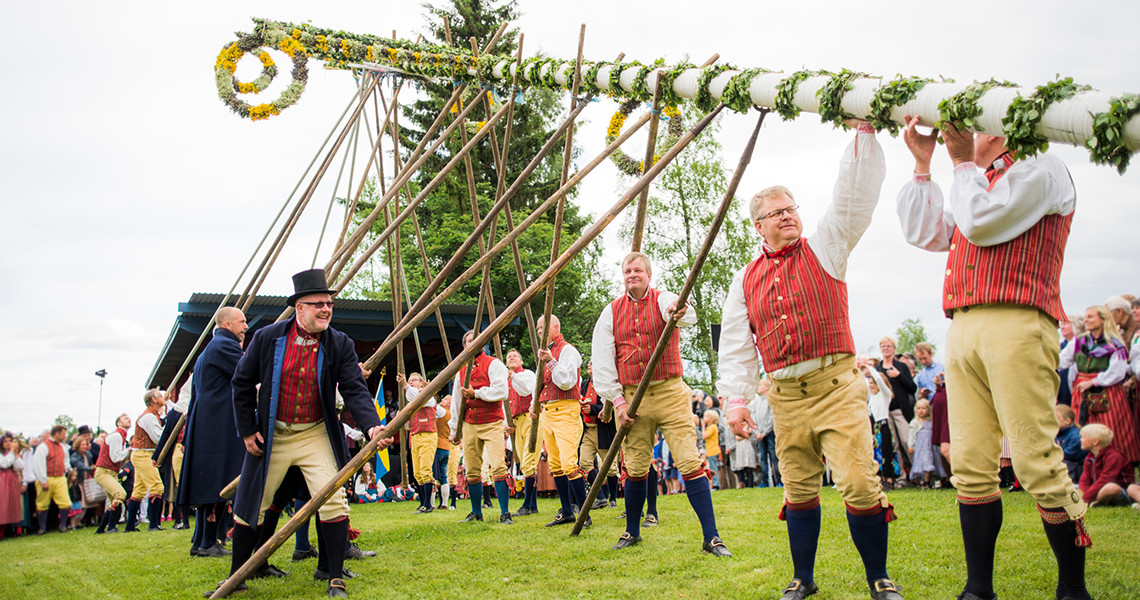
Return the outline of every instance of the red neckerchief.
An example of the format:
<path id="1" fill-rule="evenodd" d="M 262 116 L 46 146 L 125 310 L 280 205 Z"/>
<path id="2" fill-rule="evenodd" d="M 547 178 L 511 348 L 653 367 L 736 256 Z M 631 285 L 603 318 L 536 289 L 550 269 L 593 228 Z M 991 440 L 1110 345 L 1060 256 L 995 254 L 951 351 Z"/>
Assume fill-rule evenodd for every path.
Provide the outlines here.
<path id="1" fill-rule="evenodd" d="M 1000 155 L 984 173 L 989 183 L 989 189 L 992 189 L 997 180 L 1014 164 L 1015 160 L 1011 154 L 1007 151 Z"/>
<path id="2" fill-rule="evenodd" d="M 769 258 L 777 258 L 785 255 L 789 253 L 801 243 L 805 239 L 801 237 L 781 249 L 777 251 L 770 250 L 768 246 L 764 245 L 764 253 Z"/>

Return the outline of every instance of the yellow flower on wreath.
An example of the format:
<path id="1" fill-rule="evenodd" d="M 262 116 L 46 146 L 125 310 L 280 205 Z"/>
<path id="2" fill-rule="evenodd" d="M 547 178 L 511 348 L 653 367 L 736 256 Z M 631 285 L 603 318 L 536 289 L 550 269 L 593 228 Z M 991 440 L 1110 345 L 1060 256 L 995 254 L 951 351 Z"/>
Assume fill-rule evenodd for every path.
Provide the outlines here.
<path id="1" fill-rule="evenodd" d="M 232 73 L 236 72 L 237 63 L 245 53 L 238 47 L 235 41 L 220 52 L 216 61 L 215 69 L 222 68 Z"/>
<path id="2" fill-rule="evenodd" d="M 316 35 L 316 45 L 317 49 L 325 51 L 329 51 L 330 49 L 328 45 L 326 36 L 322 35 Z"/>
<path id="3" fill-rule="evenodd" d="M 371 63 L 374 59 L 374 47 L 370 45 L 366 47 L 365 60 Z"/>
<path id="4" fill-rule="evenodd" d="M 266 51 L 262 51 L 257 55 L 260 61 L 264 67 L 269 67 L 274 65 L 272 58 Z"/>
<path id="5" fill-rule="evenodd" d="M 294 39 L 299 40 L 302 34 L 302 31 L 298 28 L 294 28 L 291 35 Z"/>
<path id="6" fill-rule="evenodd" d="M 389 47 L 391 48 L 387 48 L 387 53 L 389 56 L 389 62 L 396 62 L 398 54 L 398 49 Z"/>
<path id="7" fill-rule="evenodd" d="M 279 44 L 279 48 L 289 56 L 294 57 L 297 52 L 305 52 L 304 47 L 297 41 L 291 38 L 283 38 Z"/>
<path id="8" fill-rule="evenodd" d="M 267 119 L 272 116 L 280 114 L 278 109 L 273 103 L 264 103 L 250 108 L 250 119 L 254 121 Z"/>
<path id="9" fill-rule="evenodd" d="M 259 92 L 255 83 L 239 82 L 236 89 L 238 93 L 244 94 L 253 93 Z"/>

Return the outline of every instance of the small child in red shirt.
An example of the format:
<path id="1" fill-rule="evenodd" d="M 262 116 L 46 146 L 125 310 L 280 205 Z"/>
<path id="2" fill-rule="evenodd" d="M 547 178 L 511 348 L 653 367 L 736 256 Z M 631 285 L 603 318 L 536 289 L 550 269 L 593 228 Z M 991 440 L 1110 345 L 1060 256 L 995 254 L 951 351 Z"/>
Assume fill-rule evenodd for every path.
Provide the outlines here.
<path id="1" fill-rule="evenodd" d="M 1088 424 L 1081 429 L 1081 447 L 1088 451 L 1080 481 L 1080 488 L 1085 502 L 1092 506 L 1126 506 L 1131 504 L 1133 508 L 1140 509 L 1140 486 L 1133 482 L 1132 468 L 1121 451 L 1111 445 L 1113 440 L 1113 432 L 1104 424 Z"/>

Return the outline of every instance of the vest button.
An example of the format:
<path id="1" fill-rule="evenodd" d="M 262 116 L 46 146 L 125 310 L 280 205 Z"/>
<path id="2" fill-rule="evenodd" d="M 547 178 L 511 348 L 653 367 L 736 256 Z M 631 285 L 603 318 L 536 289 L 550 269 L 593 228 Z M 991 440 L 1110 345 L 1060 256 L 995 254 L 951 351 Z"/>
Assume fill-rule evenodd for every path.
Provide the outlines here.
<path id="1" fill-rule="evenodd" d="M 782 314 L 784 315 L 781 315 L 781 319 L 787 319 L 787 315 L 786 314 Z"/>
<path id="2" fill-rule="evenodd" d="M 838 385 L 839 383 L 838 379 L 833 379 L 833 385 Z"/>
<path id="3" fill-rule="evenodd" d="M 778 296 L 777 299 L 778 301 L 782 301 L 783 300 L 783 296 Z"/>
<path id="4" fill-rule="evenodd" d="M 952 243 L 950 246 L 950 250 L 955 250 L 956 248 L 956 243 Z"/>
<path id="5" fill-rule="evenodd" d="M 781 278 L 777 277 L 773 280 L 777 283 L 779 283 Z"/>
<path id="6" fill-rule="evenodd" d="M 786 340 L 790 340 L 792 336 L 789 334 L 788 334 L 784 336 Z"/>
<path id="7" fill-rule="evenodd" d="M 972 291 L 967 291 L 966 294 L 967 297 L 972 297 Z"/>
<path id="8" fill-rule="evenodd" d="M 807 383 L 805 382 L 801 382 L 801 388 L 806 388 Z"/>
<path id="9" fill-rule="evenodd" d="M 775 258 L 774 263 L 778 265 L 780 262 L 780 260 Z"/>
<path id="10" fill-rule="evenodd" d="M 949 269 L 947 269 L 946 274 L 947 276 L 951 275 L 952 271 Z"/>
<path id="11" fill-rule="evenodd" d="M 952 293 L 948 293 L 947 296 L 947 300 L 951 300 L 953 299 L 953 295 Z"/>
<path id="12" fill-rule="evenodd" d="M 807 395 L 807 394 L 806 390 L 801 390 L 801 394 L 805 396 Z"/>
<path id="13" fill-rule="evenodd" d="M 782 390 L 780 387 L 776 387 L 776 391 L 779 392 L 783 391 Z"/>

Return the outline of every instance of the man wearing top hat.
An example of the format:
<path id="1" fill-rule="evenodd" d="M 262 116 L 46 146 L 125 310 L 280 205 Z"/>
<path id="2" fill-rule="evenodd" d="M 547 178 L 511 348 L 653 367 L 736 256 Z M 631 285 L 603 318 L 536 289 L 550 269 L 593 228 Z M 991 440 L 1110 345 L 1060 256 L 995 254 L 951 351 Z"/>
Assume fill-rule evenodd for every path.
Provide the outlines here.
<path id="1" fill-rule="evenodd" d="M 360 367 L 352 338 L 329 327 L 334 303 L 322 269 L 312 269 L 293 275 L 295 293 L 288 298 L 288 305 L 297 309 L 293 318 L 257 330 L 236 369 L 232 382 L 234 413 L 238 433 L 243 439 L 246 452 L 234 505 L 235 520 L 231 576 L 273 532 L 257 530 L 278 488 L 290 467 L 298 467 L 312 493 L 321 488 L 348 462 L 349 456 L 335 405 L 337 390 L 362 431 L 374 438 L 382 429 Z M 328 552 L 328 597 L 348 597 L 342 574 L 348 531 L 348 505 L 342 487 L 319 510 L 318 526 Z M 283 577 L 281 572 L 264 565 L 258 570 Z M 386 448 L 392 441 L 390 437 L 379 442 L 378 449 Z"/>

